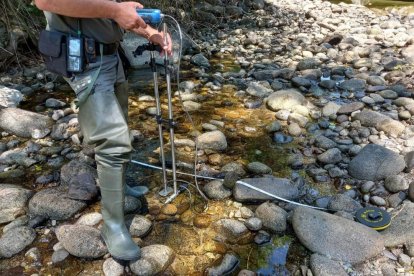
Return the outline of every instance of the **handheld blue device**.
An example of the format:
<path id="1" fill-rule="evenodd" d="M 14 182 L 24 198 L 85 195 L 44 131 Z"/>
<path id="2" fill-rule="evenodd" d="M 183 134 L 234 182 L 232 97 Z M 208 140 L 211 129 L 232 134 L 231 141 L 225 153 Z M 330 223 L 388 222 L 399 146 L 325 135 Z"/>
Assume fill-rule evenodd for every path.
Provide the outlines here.
<path id="1" fill-rule="evenodd" d="M 155 25 L 160 23 L 163 17 L 163 15 L 159 9 L 137 9 L 137 12 L 140 17 L 146 22 L 144 23 Z"/>

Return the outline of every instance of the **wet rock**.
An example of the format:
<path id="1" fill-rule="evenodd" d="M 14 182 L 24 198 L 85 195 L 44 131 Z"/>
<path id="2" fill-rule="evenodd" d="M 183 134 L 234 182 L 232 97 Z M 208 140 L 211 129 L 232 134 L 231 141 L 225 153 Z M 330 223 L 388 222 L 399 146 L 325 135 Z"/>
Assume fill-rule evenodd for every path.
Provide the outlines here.
<path id="1" fill-rule="evenodd" d="M 46 100 L 45 105 L 48 108 L 61 108 L 67 105 L 66 104 L 66 103 L 57 99 L 53 98 L 50 98 Z"/>
<path id="2" fill-rule="evenodd" d="M 79 200 L 93 200 L 98 194 L 98 192 L 95 179 L 93 174 L 89 173 L 80 173 L 74 177 L 72 177 L 70 182 L 69 183 L 69 188 L 67 196 L 69 198 Z"/>
<path id="3" fill-rule="evenodd" d="M 205 271 L 208 276 L 216 276 L 227 275 L 233 271 L 237 268 L 239 264 L 239 260 L 238 257 L 233 254 L 229 253 L 227 253 L 223 258 L 222 262 L 217 266 L 209 268 Z"/>
<path id="4" fill-rule="evenodd" d="M 56 264 L 63 261 L 69 256 L 69 252 L 67 250 L 63 249 L 60 249 L 54 252 L 53 253 L 51 258 L 52 264 Z"/>
<path id="5" fill-rule="evenodd" d="M 308 58 L 300 61 L 297 66 L 297 70 L 300 71 L 310 69 L 316 69 L 320 64 L 321 63 L 317 60 L 313 58 Z"/>
<path id="6" fill-rule="evenodd" d="M 273 137 L 273 141 L 279 144 L 285 144 L 289 143 L 293 141 L 293 137 L 286 135 L 285 135 L 281 133 L 274 133 Z"/>
<path id="7" fill-rule="evenodd" d="M 125 198 L 124 211 L 125 214 L 131 214 L 129 213 L 140 212 L 138 211 L 142 208 L 142 204 L 139 198 L 132 196 L 128 196 L 128 194 Z"/>
<path id="8" fill-rule="evenodd" d="M 28 216 L 24 215 L 22 216 L 21 216 L 4 226 L 3 231 L 3 233 L 5 233 L 11 229 L 18 227 L 27 225 L 29 220 Z"/>
<path id="9" fill-rule="evenodd" d="M 86 203 L 79 201 L 70 199 L 65 196 L 66 192 L 64 188 L 59 187 L 57 188 L 53 188 L 45 189 L 37 193 L 30 199 L 29 204 L 29 210 L 32 215 L 50 218 L 50 219 L 63 220 L 68 219 L 86 207 Z"/>
<path id="10" fill-rule="evenodd" d="M 223 166 L 221 170 L 223 172 L 229 173 L 232 172 L 239 176 L 243 176 L 247 174 L 246 173 L 243 167 L 243 165 L 237 162 L 232 162 Z"/>
<path id="11" fill-rule="evenodd" d="M 394 120 L 387 116 L 374 111 L 367 110 L 363 110 L 355 115 L 352 119 L 360 121 L 362 126 L 370 127 L 374 127 L 378 130 L 381 130 L 395 137 L 399 135 L 404 131 L 405 127 L 401 122 Z"/>
<path id="12" fill-rule="evenodd" d="M 245 234 L 248 233 L 248 230 L 244 223 L 237 220 L 231 219 L 220 219 L 220 220 L 216 222 L 216 225 L 220 227 L 222 229 L 223 233 L 228 240 L 232 241 L 236 240 L 241 237 Z"/>
<path id="13" fill-rule="evenodd" d="M 398 192 L 400 193 L 396 193 L 388 197 L 388 201 L 389 205 L 391 208 L 395 208 L 401 204 L 407 197 L 405 193 L 403 192 Z"/>
<path id="14" fill-rule="evenodd" d="M 100 231 L 92 227 L 84 225 L 63 225 L 58 227 L 56 231 L 56 235 L 58 239 L 62 244 L 65 249 L 72 255 L 83 258 L 97 258 L 101 257 L 107 253 L 107 249 L 100 236 Z"/>
<path id="15" fill-rule="evenodd" d="M 360 102 L 352 102 L 354 103 L 345 104 L 341 106 L 337 112 L 337 114 L 341 115 L 342 114 L 348 114 L 348 115 L 358 110 L 361 110 L 364 106 L 364 104 Z"/>
<path id="16" fill-rule="evenodd" d="M 107 258 L 103 264 L 103 271 L 105 276 L 120 276 L 124 275 L 124 266 L 112 258 Z"/>
<path id="17" fill-rule="evenodd" d="M 334 148 L 338 145 L 334 141 L 322 135 L 318 135 L 315 139 L 316 146 L 323 149 L 329 149 Z"/>
<path id="18" fill-rule="evenodd" d="M 264 98 L 270 95 L 273 91 L 267 81 L 261 81 L 257 82 L 251 82 L 248 84 L 248 88 L 246 90 L 247 93 L 253 96 L 257 97 Z"/>
<path id="19" fill-rule="evenodd" d="M 317 156 L 318 161 L 325 164 L 335 164 L 341 161 L 342 161 L 342 156 L 341 151 L 337 148 L 333 148 L 329 149 L 325 152 Z"/>
<path id="20" fill-rule="evenodd" d="M 138 260 L 130 264 L 130 268 L 135 275 L 145 276 L 148 275 L 155 275 L 161 273 L 167 269 L 169 265 L 173 262 L 175 258 L 175 254 L 172 249 L 166 246 L 162 245 L 151 245 L 142 248 L 141 253 L 141 258 Z"/>
<path id="21" fill-rule="evenodd" d="M 266 126 L 266 131 L 270 133 L 273 132 L 279 131 L 281 129 L 281 125 L 279 121 L 273 121 L 273 122 Z"/>
<path id="22" fill-rule="evenodd" d="M 204 185 L 203 189 L 207 196 L 211 199 L 219 200 L 227 198 L 231 196 L 232 192 L 223 186 L 223 181 L 219 180 L 213 180 Z"/>
<path id="23" fill-rule="evenodd" d="M 18 216 L 25 213 L 25 209 L 27 200 L 33 195 L 33 192 L 18 186 L 19 185 L 5 184 L 0 184 L 0 224 L 12 221 Z"/>
<path id="24" fill-rule="evenodd" d="M 61 180 L 62 184 L 67 185 L 71 183 L 75 183 L 79 182 L 79 180 L 77 176 L 80 174 L 89 174 L 94 177 L 92 178 L 97 178 L 97 174 L 96 169 L 95 169 L 89 165 L 87 163 L 77 159 L 72 160 L 61 168 Z M 77 184 L 81 184 L 83 183 L 79 183 Z"/>
<path id="25" fill-rule="evenodd" d="M 33 229 L 26 226 L 20 226 L 22 227 L 17 227 L 10 230 L 3 234 L 0 240 L 0 258 L 9 258 L 14 255 L 19 253 L 26 247 L 32 243 L 36 237 L 36 233 Z"/>
<path id="26" fill-rule="evenodd" d="M 198 228 L 208 228 L 212 221 L 212 220 L 211 216 L 207 215 L 200 214 L 195 217 L 193 221 L 194 226 Z"/>
<path id="27" fill-rule="evenodd" d="M 368 181 L 364 183 L 361 187 L 361 192 L 364 193 L 369 193 L 371 190 L 375 185 L 376 184 L 372 181 Z"/>
<path id="28" fill-rule="evenodd" d="M 351 160 L 348 167 L 348 171 L 351 176 L 360 179 L 375 181 L 377 180 L 381 180 L 389 176 L 396 175 L 404 169 L 405 165 L 405 161 L 401 156 L 394 152 L 382 146 L 373 144 L 369 144 L 362 149 L 355 158 Z"/>
<path id="29" fill-rule="evenodd" d="M 190 62 L 193 64 L 197 66 L 206 68 L 210 68 L 210 64 L 208 60 L 204 55 L 200 53 L 201 54 L 197 54 L 191 57 Z"/>
<path id="30" fill-rule="evenodd" d="M 255 213 L 257 217 L 261 219 L 263 223 L 263 227 L 268 229 L 274 232 L 283 232 L 286 230 L 287 224 L 287 212 L 273 203 L 266 202 L 262 204 L 257 208 Z"/>
<path id="31" fill-rule="evenodd" d="M 386 200 L 378 196 L 373 196 L 370 198 L 370 202 L 375 205 L 380 206 L 384 206 L 388 203 L 385 201 Z"/>
<path id="32" fill-rule="evenodd" d="M 19 91 L 15 89 L 13 89 L 0 85 L 0 107 L 6 108 L 10 107 L 14 108 L 18 106 L 19 104 L 23 99 L 23 94 Z"/>
<path id="33" fill-rule="evenodd" d="M 218 129 L 217 131 L 213 131 L 201 134 L 201 135 L 197 137 L 197 141 L 199 149 L 209 149 L 219 151 L 225 150 L 227 147 L 227 143 L 225 135 L 220 131 Z"/>
<path id="34" fill-rule="evenodd" d="M 333 116 L 331 115 L 336 115 L 338 111 L 341 107 L 341 106 L 334 102 L 329 102 L 322 108 L 322 112 L 323 116 L 328 117 Z"/>
<path id="35" fill-rule="evenodd" d="M 267 192 L 283 198 L 292 200 L 298 198 L 299 192 L 297 188 L 293 184 L 290 180 L 282 178 L 268 177 L 261 178 L 255 178 L 241 179 L 240 181 Z M 237 182 L 233 191 L 233 195 L 236 201 L 243 202 L 262 202 L 268 200 L 273 200 L 274 198 L 270 196 L 245 186 Z"/>
<path id="36" fill-rule="evenodd" d="M 53 120 L 46 116 L 16 108 L 6 108 L 0 110 L 0 128 L 19 137 L 30 138 L 35 134 L 38 132 L 44 134 L 43 136 L 37 136 L 34 138 L 42 138 L 47 135 L 50 131 L 53 124 Z"/>
<path id="37" fill-rule="evenodd" d="M 405 201 L 401 207 L 400 211 L 396 210 L 396 216 L 394 217 L 390 226 L 381 232 L 382 235 L 385 242 L 385 246 L 389 247 L 393 247 L 399 245 L 409 243 L 414 241 L 414 216 L 412 215 L 414 211 L 414 203 L 409 201 Z"/>
<path id="38" fill-rule="evenodd" d="M 245 222 L 246 227 L 250 230 L 253 231 L 257 231 L 261 229 L 263 225 L 261 219 L 254 217 L 247 219 Z"/>
<path id="39" fill-rule="evenodd" d="M 270 242 L 271 240 L 271 236 L 268 232 L 261 230 L 255 235 L 254 240 L 254 242 L 258 245 L 262 245 Z"/>
<path id="40" fill-rule="evenodd" d="M 136 215 L 131 218 L 126 219 L 126 225 L 130 232 L 132 236 L 141 237 L 143 237 L 147 235 L 152 228 L 152 223 L 149 219 L 144 216 L 140 215 Z"/>
<path id="41" fill-rule="evenodd" d="M 269 109 L 273 111 L 277 111 L 282 109 L 289 110 L 294 110 L 294 108 L 298 105 L 304 105 L 306 104 L 306 100 L 305 98 L 298 90 L 294 89 L 287 89 L 285 90 L 280 90 L 273 93 L 269 96 L 266 103 Z"/>
<path id="42" fill-rule="evenodd" d="M 344 194 L 338 194 L 333 196 L 332 196 L 328 206 L 328 209 L 339 211 L 343 211 L 351 213 L 355 213 L 358 209 L 362 208 L 361 204 L 350 197 Z"/>
<path id="43" fill-rule="evenodd" d="M 102 216 L 101 214 L 97 212 L 92 212 L 94 213 L 90 213 L 82 215 L 77 221 L 76 224 L 82 225 L 93 226 L 97 224 L 102 220 Z"/>
<path id="44" fill-rule="evenodd" d="M 406 190 L 409 188 L 409 184 L 407 180 L 401 175 L 392 175 L 394 176 L 390 176 L 385 179 L 384 185 L 387 190 L 393 193 Z"/>
<path id="45" fill-rule="evenodd" d="M 352 79 L 348 80 L 345 80 L 338 86 L 344 90 L 346 90 L 352 92 L 364 90 L 366 85 L 365 80 L 359 79 Z"/>
<path id="46" fill-rule="evenodd" d="M 295 136 L 300 136 L 302 134 L 302 130 L 300 126 L 298 125 L 300 124 L 295 123 L 291 123 L 288 127 L 288 131 L 290 135 Z"/>
<path id="47" fill-rule="evenodd" d="M 177 212 L 177 207 L 175 205 L 171 204 L 166 204 L 164 205 L 163 205 L 161 209 L 161 213 L 167 215 L 172 216 L 176 214 Z"/>
<path id="48" fill-rule="evenodd" d="M 344 269 L 339 262 L 335 261 L 332 260 L 327 257 L 319 255 L 320 254 L 313 254 L 310 259 L 310 265 L 312 272 L 314 275 L 323 276 L 329 276 L 333 275 L 342 276 L 347 276 L 348 274 Z"/>
<path id="49" fill-rule="evenodd" d="M 247 167 L 248 171 L 252 173 L 260 175 L 261 174 L 271 174 L 272 170 L 271 168 L 264 164 L 260 162 L 252 162 L 247 165 Z"/>
<path id="50" fill-rule="evenodd" d="M 380 234 L 374 230 L 356 222 L 320 211 L 308 208 L 299 207 L 294 210 L 292 221 L 293 228 L 297 236 L 303 245 L 313 252 L 317 253 L 324 256 L 328 256 L 335 260 L 353 263 L 359 263 L 371 258 L 381 253 L 383 249 L 384 243 Z"/>
<path id="51" fill-rule="evenodd" d="M 190 112 L 192 111 L 196 111 L 200 109 L 201 108 L 201 104 L 193 101 L 186 101 L 184 102 L 183 103 L 183 107 L 186 111 Z"/>

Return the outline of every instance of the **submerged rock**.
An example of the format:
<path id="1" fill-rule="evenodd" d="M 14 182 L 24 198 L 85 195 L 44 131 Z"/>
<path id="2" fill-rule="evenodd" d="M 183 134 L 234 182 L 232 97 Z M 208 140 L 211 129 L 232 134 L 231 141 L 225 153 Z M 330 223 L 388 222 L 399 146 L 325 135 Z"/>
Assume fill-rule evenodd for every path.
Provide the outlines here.
<path id="1" fill-rule="evenodd" d="M 299 192 L 297 187 L 288 179 L 283 178 L 267 177 L 260 178 L 253 178 L 241 179 L 240 181 L 280 197 L 291 200 L 291 199 L 295 199 L 299 196 Z M 236 182 L 233 191 L 233 195 L 236 201 L 243 202 L 262 202 L 268 200 L 273 200 L 274 198 L 270 196 L 257 191 L 243 185 L 243 184 Z"/>
<path id="2" fill-rule="evenodd" d="M 205 271 L 208 276 L 218 276 L 227 275 L 237 268 L 239 264 L 239 260 L 234 254 L 228 253 L 223 257 L 223 258 L 222 262 L 217 266 L 209 268 Z"/>
<path id="3" fill-rule="evenodd" d="M 225 135 L 221 132 L 221 131 L 217 130 L 216 131 L 212 131 L 205 133 L 204 133 L 199 136 L 198 135 L 197 141 L 199 149 L 209 149 L 219 151 L 225 150 L 227 147 L 227 143 Z"/>
<path id="4" fill-rule="evenodd" d="M 383 249 L 384 243 L 383 239 L 379 233 L 374 230 L 363 225 L 347 219 L 309 208 L 300 207 L 294 210 L 292 221 L 293 228 L 297 236 L 303 245 L 313 252 L 329 257 L 335 260 L 354 263 L 359 263 L 371 258 L 381 253 Z"/>

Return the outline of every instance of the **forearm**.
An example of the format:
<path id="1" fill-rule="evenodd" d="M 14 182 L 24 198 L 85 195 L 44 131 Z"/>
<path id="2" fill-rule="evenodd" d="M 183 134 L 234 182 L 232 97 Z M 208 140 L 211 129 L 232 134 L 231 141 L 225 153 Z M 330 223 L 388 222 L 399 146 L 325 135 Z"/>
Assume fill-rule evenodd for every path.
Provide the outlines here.
<path id="1" fill-rule="evenodd" d="M 66 16 L 81 18 L 115 18 L 119 8 L 119 4 L 116 2 L 105 0 L 35 0 L 35 4 L 39 9 L 47 11 Z"/>

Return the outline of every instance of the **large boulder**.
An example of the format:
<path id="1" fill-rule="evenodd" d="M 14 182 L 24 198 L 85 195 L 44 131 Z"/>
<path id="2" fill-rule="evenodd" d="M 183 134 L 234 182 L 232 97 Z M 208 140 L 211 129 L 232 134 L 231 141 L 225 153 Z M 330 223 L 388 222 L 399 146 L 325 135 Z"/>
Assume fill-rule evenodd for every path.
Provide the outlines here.
<path id="1" fill-rule="evenodd" d="M 42 138 L 48 134 L 51 130 L 53 124 L 53 120 L 46 116 L 32 112 L 16 108 L 7 108 L 3 109 L 0 109 L 0 127 L 6 131 L 20 137 L 29 138 Z"/>
<path id="2" fill-rule="evenodd" d="M 272 194 L 289 200 L 298 198 L 299 194 L 298 188 L 288 179 L 283 178 L 269 177 L 264 177 L 260 178 L 253 178 L 241 179 L 240 182 L 244 182 L 252 186 Z M 233 191 L 233 195 L 236 201 L 243 202 L 263 202 L 269 200 L 274 200 L 275 198 L 245 186 L 237 181 Z"/>
<path id="3" fill-rule="evenodd" d="M 358 179 L 375 181 L 384 179 L 389 176 L 396 175 L 402 171 L 405 167 L 405 162 L 403 157 L 396 153 L 382 146 L 373 144 L 368 144 L 370 145 L 365 146 L 349 164 L 348 171 L 351 176 Z"/>
<path id="4" fill-rule="evenodd" d="M 56 231 L 56 235 L 58 239 L 62 244 L 65 249 L 71 254 L 78 257 L 85 258 L 97 258 L 101 257 L 107 253 L 107 249 L 100 236 L 100 231 L 90 226 L 82 225 L 63 225 L 59 227 Z"/>
<path id="5" fill-rule="evenodd" d="M 281 109 L 288 110 L 294 110 L 296 106 L 304 105 L 306 104 L 306 100 L 305 98 L 298 90 L 294 89 L 286 89 L 284 90 L 280 90 L 273 93 L 268 97 L 267 101 L 267 105 L 270 110 L 274 111 L 283 110 Z"/>
<path id="6" fill-rule="evenodd" d="M 384 241 L 380 234 L 374 230 L 368 227 L 348 219 L 310 208 L 300 207 L 294 210 L 292 221 L 293 228 L 298 238 L 304 246 L 311 251 L 331 258 L 335 260 L 353 263 L 359 263 L 371 258 L 381 253 L 384 246 Z"/>
<path id="7" fill-rule="evenodd" d="M 406 200 L 399 210 L 396 211 L 396 216 L 392 220 L 390 226 L 381 232 L 385 241 L 385 246 L 389 247 L 393 247 L 399 245 L 406 244 L 410 244 L 414 243 L 414 203 Z"/>

